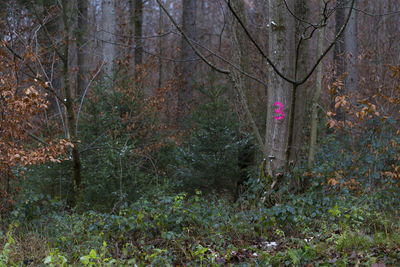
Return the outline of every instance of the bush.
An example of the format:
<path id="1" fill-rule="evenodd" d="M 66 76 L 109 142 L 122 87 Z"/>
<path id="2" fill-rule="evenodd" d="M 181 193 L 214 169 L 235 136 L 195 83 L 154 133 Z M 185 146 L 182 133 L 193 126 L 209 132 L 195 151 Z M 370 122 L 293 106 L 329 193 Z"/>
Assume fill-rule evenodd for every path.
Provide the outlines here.
<path id="1" fill-rule="evenodd" d="M 237 183 L 243 176 L 247 176 L 247 172 L 243 171 L 252 163 L 251 157 L 254 152 L 254 147 L 250 145 L 251 141 L 250 137 L 245 135 L 240 135 L 239 130 L 238 123 L 235 116 L 231 111 L 226 101 L 219 96 L 212 97 L 210 101 L 200 106 L 197 110 L 192 113 L 191 118 L 192 123 L 190 127 L 193 131 L 181 148 L 178 148 L 178 157 L 177 176 L 183 188 L 192 191 L 196 188 L 209 192 L 215 189 L 219 191 L 227 190 L 234 193 Z"/>
<path id="2" fill-rule="evenodd" d="M 78 135 L 81 142 L 80 147 L 83 183 L 82 200 L 80 204 L 81 210 L 86 208 L 101 210 L 111 209 L 115 204 L 127 201 L 135 201 L 148 191 L 152 191 L 161 181 L 158 176 L 159 172 L 158 159 L 160 155 L 157 151 L 161 148 L 162 132 L 158 131 L 157 110 L 157 97 L 145 99 L 142 90 L 134 86 L 118 87 L 110 89 L 110 85 L 97 83 L 85 101 L 79 119 Z M 23 186 L 32 194 L 50 194 L 52 199 L 67 200 L 71 195 L 72 187 L 70 162 L 63 162 L 59 164 L 46 164 L 31 169 L 26 182 Z"/>

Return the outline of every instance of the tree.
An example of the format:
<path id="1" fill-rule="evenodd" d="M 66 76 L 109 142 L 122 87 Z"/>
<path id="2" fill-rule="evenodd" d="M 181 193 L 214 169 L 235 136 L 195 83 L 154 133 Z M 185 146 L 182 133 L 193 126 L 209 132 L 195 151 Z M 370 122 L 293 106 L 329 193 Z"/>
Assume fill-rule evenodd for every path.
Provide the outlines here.
<path id="1" fill-rule="evenodd" d="M 180 115 L 185 114 L 188 110 L 188 106 L 192 100 L 194 84 L 194 80 L 195 66 L 193 61 L 195 58 L 195 54 L 191 47 L 187 42 L 183 36 L 181 42 L 181 61 L 179 70 L 182 78 L 182 81 L 178 95 L 178 108 L 181 114 Z M 183 0 L 182 9 L 182 30 L 186 33 L 188 38 L 192 40 L 196 39 L 196 0 Z"/>
<path id="2" fill-rule="evenodd" d="M 77 84 L 77 95 L 80 96 L 82 95 L 87 85 L 88 81 L 89 60 L 88 53 L 89 47 L 87 35 L 88 35 L 88 0 L 78 0 L 78 19 L 77 40 L 78 48 L 77 59 L 78 63 Z"/>
<path id="3" fill-rule="evenodd" d="M 340 80 L 344 77 L 342 77 L 345 71 L 345 57 L 344 53 L 345 51 L 344 36 L 340 36 L 337 42 L 335 43 L 333 59 L 334 60 L 335 74 L 334 78 L 337 85 L 335 88 L 337 92 L 333 94 L 334 97 L 343 94 L 342 87 Z M 337 0 L 336 4 L 335 23 L 335 32 L 336 34 L 340 31 L 344 24 L 345 18 L 345 8 L 346 0 Z M 344 111 L 339 108 L 336 112 L 336 119 L 340 120 L 344 120 Z M 333 97 L 332 107 L 334 106 L 335 102 Z"/>
<path id="4" fill-rule="evenodd" d="M 314 162 L 316 147 L 317 138 L 318 118 L 318 104 L 320 96 L 322 89 L 322 74 L 323 66 L 321 62 L 317 67 L 316 74 L 316 79 L 314 92 L 312 104 L 311 119 L 310 141 L 308 157 L 308 167 L 311 168 Z M 322 27 L 318 32 L 317 55 L 318 57 L 323 51 L 323 46 L 325 35 L 325 27 Z M 326 22 L 322 14 L 325 6 L 324 0 L 320 0 L 319 6 L 320 12 L 320 21 Z"/>
<path id="5" fill-rule="evenodd" d="M 57 42 L 58 36 L 51 36 L 46 22 L 42 20 L 41 16 L 38 12 L 37 7 L 32 1 L 29 6 L 33 10 L 45 38 L 53 51 L 54 55 L 57 55 L 61 63 L 62 69 L 61 74 L 63 83 L 62 84 L 61 93 L 57 92 L 54 87 L 52 78 L 53 74 L 47 74 L 45 69 L 41 68 L 42 75 L 33 70 L 29 64 L 25 64 L 32 73 L 37 81 L 41 81 L 43 87 L 51 93 L 55 98 L 60 110 L 60 114 L 63 124 L 65 123 L 65 131 L 66 139 L 70 139 L 71 146 L 70 153 L 73 184 L 73 193 L 71 201 L 72 206 L 76 205 L 80 198 L 82 186 L 82 166 L 79 148 L 79 141 L 77 127 L 77 119 L 76 110 L 74 106 L 75 102 L 75 98 L 73 92 L 75 91 L 73 85 L 70 81 L 71 73 L 70 58 L 70 51 L 73 34 L 71 29 L 73 14 L 72 2 L 68 0 L 63 0 L 57 4 L 61 14 L 62 26 L 61 42 Z M 34 54 L 39 66 L 43 66 L 40 60 L 40 56 L 30 51 L 30 53 Z M 15 52 L 12 48 L 7 47 L 18 59 L 22 60 L 23 58 Z M 65 115 L 61 110 L 65 109 Z M 54 59 L 52 64 L 56 63 Z"/>
<path id="6" fill-rule="evenodd" d="M 284 11 L 277 8 L 286 9 L 285 3 L 289 3 L 287 8 L 293 10 L 293 2 L 283 1 L 271 1 L 269 6 L 271 15 L 270 24 L 271 31 L 269 51 L 270 57 L 267 56 L 261 47 L 252 36 L 238 15 L 232 7 L 231 1 L 227 1 L 229 9 L 245 31 L 246 35 L 256 48 L 259 53 L 267 62 L 274 72 L 270 74 L 268 91 L 269 103 L 267 117 L 265 142 L 261 137 L 260 131 L 255 123 L 251 113 L 246 108 L 246 113 L 252 126 L 256 139 L 263 151 L 264 160 L 271 156 L 271 161 L 276 161 L 272 164 L 267 164 L 270 166 L 269 171 L 270 175 L 273 171 L 282 166 L 287 166 L 290 155 L 293 151 L 292 143 L 293 139 L 295 109 L 297 88 L 308 80 L 319 64 L 342 35 L 353 10 L 354 0 L 352 0 L 347 18 L 332 42 L 324 49 L 307 73 L 302 77 L 296 77 L 293 72 L 294 64 L 298 59 L 299 53 L 295 53 L 295 58 L 288 55 L 289 59 L 284 59 L 284 54 L 278 48 L 286 49 L 291 45 L 295 47 L 293 34 L 288 34 L 289 31 L 294 29 L 293 20 L 283 17 Z M 221 73 L 233 76 L 231 70 L 219 67 L 208 59 L 197 49 L 192 41 L 167 10 L 161 1 L 157 0 L 157 2 L 167 15 L 197 56 L 205 63 L 215 70 Z M 237 66 L 226 59 L 215 53 L 213 54 L 232 68 L 260 83 L 265 84 L 264 82 L 250 74 L 245 72 Z M 316 24 L 311 25 L 315 30 L 326 25 Z M 292 22 L 292 27 L 287 29 L 286 22 L 289 26 Z M 288 65 L 281 66 L 283 61 Z M 282 118 L 289 117 L 287 122 Z M 285 147 L 285 156 L 282 152 Z M 290 89 L 285 83 L 291 85 Z M 272 56 L 277 61 L 271 60 Z M 276 82 L 270 82 L 273 78 Z M 270 155 L 271 151 L 276 155 Z M 288 72 L 287 75 L 282 69 Z M 270 44 L 276 44 L 275 47 Z M 244 108 L 246 106 L 243 100 Z M 277 132 L 283 135 L 279 136 Z M 324 13 L 324 17 L 328 16 Z"/>
<path id="7" fill-rule="evenodd" d="M 307 74 L 308 66 L 310 59 L 310 42 L 305 40 L 310 24 L 309 19 L 309 3 L 305 0 L 296 0 L 295 3 L 294 12 L 296 20 L 295 37 L 297 41 L 297 47 L 296 47 L 298 55 L 295 65 L 295 72 L 296 78 L 303 77 Z M 294 126 L 296 130 L 293 134 L 293 151 L 290 156 L 290 161 L 298 161 L 300 149 L 304 143 L 305 139 L 304 131 L 306 127 L 308 119 L 306 112 L 308 96 L 308 86 L 304 84 L 299 86 L 296 95 Z M 323 13 L 322 9 L 321 13 Z"/>
<path id="8" fill-rule="evenodd" d="M 287 159 L 286 151 L 288 143 L 287 139 L 289 132 L 289 122 L 291 103 L 291 97 L 292 85 L 288 82 L 282 79 L 275 71 L 271 70 L 268 77 L 268 101 L 266 127 L 266 153 L 271 159 L 267 164 L 269 175 L 273 176 L 271 171 L 286 165 Z M 275 63 L 277 68 L 288 77 L 294 79 L 295 43 L 294 35 L 295 25 L 295 19 L 287 11 L 284 1 L 269 0 L 269 33 L 268 52 L 271 61 Z M 289 9 L 293 10 L 294 6 L 294 0 L 286 1 Z"/>
<path id="9" fill-rule="evenodd" d="M 62 0 L 61 10 L 64 30 L 63 33 L 63 52 L 57 50 L 62 62 L 63 68 L 63 72 L 62 72 L 64 84 L 64 95 L 65 93 L 64 103 L 66 110 L 66 119 L 68 132 L 67 133 L 68 137 L 73 145 L 71 150 L 72 158 L 73 186 L 73 194 L 72 205 L 75 206 L 79 202 L 82 186 L 82 166 L 78 144 L 79 144 L 76 125 L 76 115 L 74 107 L 75 100 L 72 93 L 73 89 L 70 80 L 70 69 L 69 62 L 70 58 L 69 54 L 71 39 L 71 31 L 70 27 L 72 12 L 71 2 L 67 0 Z"/>
<path id="10" fill-rule="evenodd" d="M 358 60 L 358 52 L 357 29 L 357 12 L 353 12 L 348 23 L 348 25 L 345 31 L 344 37 L 345 49 L 346 54 L 348 57 L 346 64 L 346 70 L 347 74 L 346 81 L 345 85 L 348 92 L 354 95 L 356 93 L 358 86 L 358 73 L 356 64 Z M 347 12 L 350 11 L 346 8 Z"/>
<path id="11" fill-rule="evenodd" d="M 73 146 L 73 144 L 65 140 L 44 140 L 33 133 L 40 130 L 38 123 L 39 119 L 48 107 L 49 103 L 46 99 L 46 95 L 40 90 L 43 85 L 38 81 L 31 79 L 32 82 L 19 82 L 17 75 L 19 66 L 14 61 L 15 54 L 7 53 L 4 48 L 7 44 L 3 43 L 0 47 L 0 71 L 2 74 L 0 85 L 0 194 L 1 198 L 0 203 L 0 214 L 8 210 L 13 199 L 16 188 L 12 188 L 12 180 L 18 178 L 13 174 L 17 169 L 30 165 L 34 165 L 43 163 L 47 161 L 58 162 L 63 160 L 68 146 Z M 35 56 L 32 52 L 18 58 L 25 63 L 35 61 Z M 22 169 L 18 169 L 19 173 L 21 174 Z"/>
<path id="12" fill-rule="evenodd" d="M 233 62 L 239 66 L 244 71 L 248 73 L 250 72 L 249 47 L 249 43 L 242 28 L 236 19 L 232 16 L 231 30 L 230 37 L 231 37 L 232 49 L 236 53 L 233 53 Z M 244 94 L 248 106 L 251 104 L 249 100 L 251 93 L 250 89 L 251 85 L 251 80 L 247 77 L 237 71 L 234 71 L 235 79 Z M 233 8 L 246 26 L 246 12 L 244 2 L 240 0 L 232 0 L 232 6 Z"/>
<path id="13" fill-rule="evenodd" d="M 143 0 L 135 0 L 134 2 L 135 28 L 135 32 L 134 30 L 135 38 L 135 57 L 134 55 L 135 62 L 135 66 L 136 68 L 142 64 L 143 58 L 142 30 L 143 18 Z"/>
<path id="14" fill-rule="evenodd" d="M 163 73 L 163 63 L 161 58 L 163 55 L 163 53 L 162 38 L 159 38 L 158 43 L 159 54 L 158 63 L 158 87 L 160 88 L 162 87 Z M 163 20 L 162 11 L 160 7 L 159 9 L 159 14 L 158 33 L 161 35 L 163 32 Z"/>
<path id="15" fill-rule="evenodd" d="M 101 22 L 103 34 L 102 33 L 103 45 L 103 58 L 105 62 L 105 66 L 104 70 L 105 74 L 109 77 L 113 77 L 114 65 L 114 61 L 116 57 L 116 24 L 116 2 L 112 0 L 102 0 L 102 22 Z"/>

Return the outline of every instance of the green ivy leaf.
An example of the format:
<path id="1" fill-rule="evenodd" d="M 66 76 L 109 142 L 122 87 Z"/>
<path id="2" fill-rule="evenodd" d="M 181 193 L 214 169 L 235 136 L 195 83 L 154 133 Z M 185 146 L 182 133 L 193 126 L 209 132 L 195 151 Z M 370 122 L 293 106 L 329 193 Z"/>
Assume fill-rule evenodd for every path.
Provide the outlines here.
<path id="1" fill-rule="evenodd" d="M 50 264 L 52 261 L 52 256 L 47 256 L 44 260 L 44 264 Z"/>
<path id="2" fill-rule="evenodd" d="M 90 260 L 91 259 L 87 256 L 84 256 L 80 257 L 80 259 L 81 263 L 85 265 L 85 266 L 89 264 Z"/>
<path id="3" fill-rule="evenodd" d="M 90 257 L 94 259 L 98 258 L 97 257 L 97 254 L 95 250 L 92 249 L 89 254 Z"/>

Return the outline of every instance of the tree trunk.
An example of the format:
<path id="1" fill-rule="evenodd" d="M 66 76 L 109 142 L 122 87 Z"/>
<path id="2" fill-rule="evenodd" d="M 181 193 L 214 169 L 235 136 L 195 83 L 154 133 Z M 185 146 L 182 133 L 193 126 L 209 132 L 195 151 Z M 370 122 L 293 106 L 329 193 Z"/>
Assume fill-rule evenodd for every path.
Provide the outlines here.
<path id="1" fill-rule="evenodd" d="M 249 52 L 249 44 L 248 39 L 246 35 L 238 21 L 234 18 L 232 20 L 231 39 L 232 47 L 234 52 L 232 56 L 233 56 L 233 60 L 245 73 L 250 73 Z M 252 101 L 250 100 L 251 94 L 250 90 L 251 88 L 251 82 L 249 78 L 235 71 L 237 74 L 236 80 L 240 82 L 240 87 L 242 88 L 247 104 L 251 111 L 251 105 Z M 231 2 L 233 8 L 245 26 L 246 26 L 246 19 L 245 6 L 243 0 L 234 0 Z"/>
<path id="2" fill-rule="evenodd" d="M 180 72 L 182 76 L 182 81 L 178 95 L 178 107 L 179 115 L 183 115 L 189 110 L 189 106 L 193 96 L 194 80 L 195 67 L 193 59 L 197 58 L 196 57 L 194 52 L 190 46 L 182 36 L 181 43 L 181 57 Z M 183 0 L 182 27 L 183 30 L 190 39 L 196 39 L 196 0 Z"/>
<path id="3" fill-rule="evenodd" d="M 135 49 L 134 62 L 136 70 L 135 72 L 135 76 L 137 77 L 137 73 L 138 67 L 142 66 L 143 51 L 142 34 L 143 14 L 143 0 L 134 0 L 134 4 L 135 12 L 134 10 L 135 22 L 135 32 L 134 30 L 135 38 Z"/>
<path id="4" fill-rule="evenodd" d="M 105 62 L 104 72 L 106 76 L 112 78 L 114 69 L 114 61 L 116 54 L 116 49 L 115 45 L 116 41 L 116 6 L 114 0 L 102 0 L 102 27 L 103 35 L 102 33 L 103 39 L 103 58 Z"/>
<path id="5" fill-rule="evenodd" d="M 311 116 L 311 131 L 309 151 L 308 162 L 308 167 L 310 168 L 313 166 L 315 155 L 317 139 L 318 117 L 318 104 L 320 96 L 322 89 L 322 74 L 323 66 L 322 61 L 318 66 L 316 72 L 316 82 L 314 94 L 313 99 Z M 323 50 L 323 46 L 325 35 L 325 27 L 322 27 L 318 33 L 317 56 L 318 58 L 322 54 Z M 320 19 L 323 19 L 322 15 L 324 8 L 325 4 L 324 0 L 320 0 Z"/>
<path id="6" fill-rule="evenodd" d="M 65 104 L 67 116 L 66 115 L 67 120 L 68 134 L 72 144 L 73 144 L 72 151 L 72 161 L 73 183 L 73 196 L 72 205 L 75 206 L 79 201 L 81 197 L 81 192 L 82 176 L 81 171 L 82 167 L 80 157 L 78 146 L 78 140 L 76 134 L 76 126 L 75 122 L 76 118 L 74 108 L 74 99 L 72 94 L 72 90 L 69 77 L 70 72 L 69 65 L 69 57 L 70 35 L 70 30 L 69 26 L 70 22 L 69 18 L 70 10 L 69 12 L 70 6 L 68 5 L 69 1 L 67 0 L 62 0 L 62 12 L 64 28 L 64 51 L 62 60 L 63 66 L 63 78 L 64 82 Z"/>
<path id="7" fill-rule="evenodd" d="M 77 59 L 78 63 L 77 82 L 77 95 L 80 96 L 82 95 L 87 85 L 88 81 L 88 68 L 89 60 L 88 55 L 89 45 L 87 36 L 88 32 L 88 0 L 78 0 L 78 23 L 77 44 L 78 50 Z"/>
<path id="8" fill-rule="evenodd" d="M 297 161 L 298 159 L 301 147 L 304 143 L 304 128 L 307 118 L 306 114 L 307 100 L 308 96 L 306 83 L 297 87 L 295 98 L 294 123 L 294 127 L 293 136 L 290 154 L 290 160 Z M 295 65 L 296 71 L 295 75 L 296 79 L 304 77 L 308 70 L 308 63 L 310 46 L 308 41 L 303 41 L 303 36 L 305 36 L 305 32 L 308 25 L 299 20 L 296 20 L 296 30 L 295 34 L 296 38 L 296 42 L 301 42 L 296 54 L 296 61 Z M 304 21 L 309 21 L 309 12 L 308 1 L 304 0 L 296 0 L 295 5 L 295 13 L 296 17 Z"/>
<path id="9" fill-rule="evenodd" d="M 158 83 L 158 87 L 161 88 L 162 86 L 163 72 L 163 63 L 161 58 L 163 55 L 162 42 L 163 42 L 162 38 L 159 38 L 158 42 L 159 48 L 158 68 L 159 72 Z M 163 32 L 163 23 L 162 10 L 163 9 L 159 8 L 159 34 L 162 34 Z"/>
<path id="10" fill-rule="evenodd" d="M 334 50 L 334 57 L 333 55 L 335 70 L 335 80 L 337 81 L 342 78 L 345 70 L 345 62 L 344 51 L 345 47 L 343 34 L 335 43 Z M 345 17 L 345 8 L 344 10 L 346 0 L 337 0 L 335 18 L 336 19 L 335 26 L 335 35 L 337 35 L 342 27 L 344 23 Z M 344 111 L 341 109 L 337 109 L 335 119 L 343 121 L 344 119 Z M 338 92 L 333 95 L 331 106 L 333 108 L 335 104 L 335 96 L 343 94 L 343 91 L 339 88 L 335 88 Z"/>
<path id="11" fill-rule="evenodd" d="M 344 34 L 345 42 L 345 49 L 348 56 L 348 60 L 346 64 L 346 72 L 349 74 L 346 78 L 346 90 L 353 96 L 352 99 L 354 99 L 354 94 L 356 93 L 358 86 L 358 72 L 357 68 L 358 56 L 357 28 L 357 12 L 352 12 L 350 19 L 347 26 Z"/>
<path id="12" fill-rule="evenodd" d="M 274 171 L 278 168 L 285 166 L 287 163 L 287 149 L 288 141 L 291 97 L 291 93 L 293 89 L 292 85 L 278 76 L 276 72 L 271 69 L 269 72 L 268 83 L 268 103 L 266 125 L 266 157 L 272 156 L 272 159 L 267 161 L 268 174 L 274 177 Z M 282 73 L 293 78 L 294 67 L 294 52 L 295 48 L 294 39 L 294 18 L 289 13 L 286 8 L 284 0 L 269 0 L 269 10 L 270 14 L 269 19 L 269 54 L 272 61 Z M 286 1 L 290 9 L 293 10 L 294 4 L 294 0 Z"/>

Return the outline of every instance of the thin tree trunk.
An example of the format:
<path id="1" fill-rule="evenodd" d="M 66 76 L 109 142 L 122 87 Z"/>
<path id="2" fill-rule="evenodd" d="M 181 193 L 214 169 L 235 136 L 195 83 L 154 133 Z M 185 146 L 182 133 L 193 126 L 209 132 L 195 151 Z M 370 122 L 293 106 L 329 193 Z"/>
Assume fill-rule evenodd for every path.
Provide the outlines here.
<path id="1" fill-rule="evenodd" d="M 322 89 L 322 75 L 323 65 L 324 64 L 320 63 L 317 68 L 316 73 L 316 82 L 314 94 L 313 99 L 311 116 L 311 127 L 310 142 L 308 160 L 308 167 L 310 168 L 313 166 L 315 155 L 317 139 L 318 117 L 318 104 L 320 96 Z M 325 27 L 322 27 L 319 31 L 318 35 L 317 54 L 317 58 L 321 55 L 323 51 L 323 46 L 325 34 Z M 324 8 L 325 4 L 324 0 L 320 0 L 320 19 L 322 19 L 322 15 Z"/>
<path id="2" fill-rule="evenodd" d="M 236 70 L 232 70 L 232 74 L 229 76 L 234 84 L 235 91 L 238 95 L 239 101 L 247 119 L 260 146 L 264 152 L 265 145 L 258 129 L 250 108 L 249 105 L 250 87 L 250 83 L 249 79 Z M 233 62 L 243 70 L 247 73 L 249 73 L 248 43 L 248 40 L 242 28 L 242 27 L 235 18 L 232 18 L 231 33 L 231 39 L 232 51 Z M 243 24 L 246 25 L 244 5 L 241 0 L 235 0 L 231 3 L 233 8 L 240 18 Z"/>
<path id="3" fill-rule="evenodd" d="M 162 42 L 162 38 L 159 38 L 159 44 L 158 42 L 159 47 L 159 51 L 158 66 L 159 72 L 158 83 L 158 87 L 161 88 L 162 86 L 162 81 L 163 75 L 162 71 L 163 63 L 161 58 L 163 55 Z M 159 8 L 159 34 L 162 34 L 163 32 L 163 23 L 162 10 L 163 9 Z"/>
<path id="4" fill-rule="evenodd" d="M 342 35 L 335 44 L 334 49 L 334 57 L 333 55 L 335 69 L 336 71 L 335 76 L 335 80 L 341 79 L 344 73 L 345 69 L 345 59 L 344 52 L 345 46 L 344 41 L 344 36 Z M 338 34 L 344 23 L 345 17 L 345 4 L 346 0 L 337 0 L 335 18 L 336 19 L 335 26 L 335 34 Z M 343 121 L 344 119 L 344 111 L 339 108 L 336 112 L 336 119 Z M 335 103 L 335 96 L 340 95 L 344 92 L 339 88 L 335 88 L 338 92 L 333 95 L 331 106 L 334 107 Z"/>
<path id="5" fill-rule="evenodd" d="M 357 29 L 357 12 L 352 12 L 351 16 L 346 29 L 344 37 L 345 39 L 345 48 L 347 55 L 348 53 L 349 58 L 346 64 L 346 72 L 349 74 L 346 78 L 346 88 L 349 93 L 353 95 L 352 99 L 354 100 L 354 94 L 356 93 L 358 86 L 358 72 L 357 68 L 358 56 L 358 52 Z"/>
<path id="6" fill-rule="evenodd" d="M 89 29 L 91 34 L 90 41 L 90 46 L 88 50 L 91 54 L 91 55 L 96 53 L 93 52 L 98 51 L 102 51 L 102 48 L 99 36 L 99 24 L 98 26 L 99 20 L 96 14 L 97 14 L 96 9 L 97 11 L 97 0 L 90 0 L 90 5 L 88 13 L 89 17 L 90 25 Z M 97 67 L 98 61 L 96 57 L 88 56 L 89 62 L 89 67 L 88 71 Z"/>
<path id="7" fill-rule="evenodd" d="M 67 116 L 68 131 L 71 142 L 73 144 L 72 151 L 72 161 L 73 183 L 73 198 L 72 205 L 75 206 L 79 201 L 81 197 L 81 192 L 82 176 L 81 172 L 82 166 L 78 146 L 78 141 L 76 135 L 75 121 L 74 100 L 72 94 L 72 90 L 69 77 L 70 72 L 69 69 L 69 46 L 70 46 L 69 9 L 68 0 L 62 0 L 62 12 L 64 28 L 64 52 L 62 61 L 63 65 L 63 74 L 65 97 L 65 104 Z"/>
<path id="8" fill-rule="evenodd" d="M 116 6 L 114 0 L 102 0 L 102 25 L 103 35 L 102 33 L 103 39 L 103 56 L 105 63 L 104 71 L 105 69 L 105 75 L 112 78 L 114 69 L 114 60 L 116 56 L 116 49 L 115 45 L 116 41 Z"/>
<path id="9" fill-rule="evenodd" d="M 142 65 L 143 57 L 143 47 L 142 36 L 143 14 L 143 0 L 134 0 L 134 4 L 135 12 L 134 10 L 135 22 L 135 32 L 134 30 L 135 38 L 135 47 L 134 62 L 136 70 L 135 73 L 136 78 L 137 76 L 138 68 Z"/>
<path id="10" fill-rule="evenodd" d="M 290 154 L 290 160 L 297 161 L 301 146 L 303 145 L 304 139 L 304 127 L 307 119 L 306 115 L 307 97 L 307 88 L 306 83 L 297 87 L 295 94 L 294 113 L 294 126 L 293 137 Z M 296 53 L 297 60 L 296 65 L 296 79 L 299 77 L 304 77 L 308 71 L 308 63 L 310 47 L 309 42 L 302 39 L 305 34 L 305 30 L 308 25 L 299 20 L 296 20 L 296 40 L 299 40 L 300 44 Z M 295 7 L 295 13 L 296 17 L 304 21 L 309 21 L 309 9 L 307 0 L 296 0 Z"/>
<path id="11" fill-rule="evenodd" d="M 193 95 L 195 66 L 193 60 L 196 57 L 194 52 L 190 46 L 185 40 L 182 36 L 181 45 L 181 57 L 182 61 L 180 65 L 180 72 L 182 76 L 182 83 L 179 90 L 178 95 L 178 107 L 179 115 L 183 115 L 188 112 L 190 103 L 191 103 Z M 182 27 L 183 30 L 190 39 L 196 39 L 196 0 L 183 0 Z"/>
<path id="12" fill-rule="evenodd" d="M 77 59 L 78 63 L 77 82 L 77 95 L 80 96 L 82 95 L 87 85 L 88 81 L 88 68 L 89 60 L 88 55 L 89 45 L 87 36 L 88 34 L 88 0 L 78 0 L 78 23 L 77 46 L 78 50 Z"/>
<path id="13" fill-rule="evenodd" d="M 248 39 L 243 30 L 241 26 L 235 18 L 232 22 L 231 37 L 231 41 L 233 45 L 233 58 L 235 63 L 246 73 L 250 73 L 249 52 L 249 44 Z M 250 100 L 251 96 L 251 91 L 250 93 L 251 86 L 251 82 L 249 78 L 236 72 L 238 75 L 237 79 L 241 84 L 240 86 L 244 92 L 246 98 L 247 104 L 251 110 L 252 101 Z M 245 26 L 246 26 L 246 19 L 245 6 L 243 0 L 233 0 L 232 5 L 235 11 Z"/>

